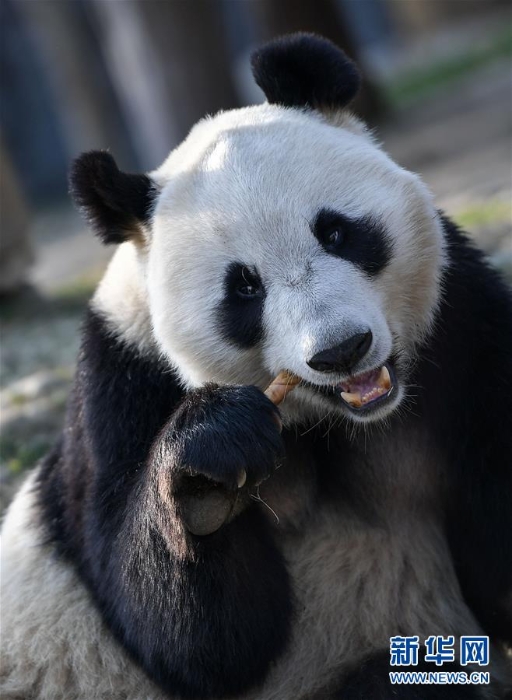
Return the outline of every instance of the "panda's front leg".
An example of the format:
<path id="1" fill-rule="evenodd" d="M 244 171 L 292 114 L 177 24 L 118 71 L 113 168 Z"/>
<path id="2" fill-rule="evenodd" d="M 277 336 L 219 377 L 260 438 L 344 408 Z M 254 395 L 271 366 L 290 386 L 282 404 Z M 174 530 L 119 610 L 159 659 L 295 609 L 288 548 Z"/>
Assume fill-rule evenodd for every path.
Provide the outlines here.
<path id="1" fill-rule="evenodd" d="M 277 408 L 255 387 L 226 387 L 208 386 L 188 393 L 156 439 L 140 482 L 127 508 L 128 517 L 114 547 L 119 548 L 119 581 L 126 595 L 115 597 L 114 606 L 122 600 L 122 608 L 117 611 L 114 629 L 122 627 L 122 642 L 133 652 L 150 676 L 169 692 L 192 698 L 228 697 L 263 682 L 270 667 L 286 646 L 292 618 L 293 597 L 287 569 L 270 522 L 248 497 L 255 485 L 270 476 L 283 455 Z M 192 512 L 202 500 L 207 503 L 206 515 Z"/>
<path id="2" fill-rule="evenodd" d="M 200 536 L 211 534 L 238 515 L 250 502 L 250 495 L 260 483 L 270 477 L 283 458 L 283 448 L 280 432 L 281 423 L 277 407 L 258 389 L 252 386 L 220 386 L 210 385 L 189 393 L 162 432 L 152 456 L 153 461 L 160 470 L 160 484 L 163 489 L 168 489 L 176 504 L 178 515 L 190 533 Z"/>

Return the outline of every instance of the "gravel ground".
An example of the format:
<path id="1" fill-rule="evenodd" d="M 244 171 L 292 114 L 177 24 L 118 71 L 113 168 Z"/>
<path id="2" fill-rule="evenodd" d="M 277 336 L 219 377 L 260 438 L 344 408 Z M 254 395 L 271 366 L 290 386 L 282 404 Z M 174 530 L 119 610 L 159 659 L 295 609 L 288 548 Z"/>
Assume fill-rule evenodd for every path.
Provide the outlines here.
<path id="1" fill-rule="evenodd" d="M 93 240 L 70 208 L 39 215 L 32 226 L 38 261 L 33 273 L 33 286 L 14 300 L 3 302 L 0 311 L 2 330 L 0 365 L 0 403 L 2 435 L 0 445 L 0 510 L 7 505 L 24 474 L 46 451 L 55 439 L 62 424 L 67 394 L 78 347 L 78 330 L 83 309 L 111 253 Z M 396 115 L 378 134 L 386 149 L 398 162 L 420 174 L 431 188 L 439 206 L 468 229 L 512 283 L 512 219 L 511 144 L 512 124 L 510 70 L 508 63 L 495 65 L 430 99 L 428 103 L 409 107 Z"/>

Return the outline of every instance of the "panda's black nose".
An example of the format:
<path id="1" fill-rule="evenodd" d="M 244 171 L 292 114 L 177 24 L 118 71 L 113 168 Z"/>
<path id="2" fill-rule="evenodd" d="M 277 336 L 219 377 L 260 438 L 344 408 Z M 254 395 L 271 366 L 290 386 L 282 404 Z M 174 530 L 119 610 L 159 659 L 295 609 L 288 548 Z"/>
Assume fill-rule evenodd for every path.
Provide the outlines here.
<path id="1" fill-rule="evenodd" d="M 368 351 L 372 342 L 372 332 L 369 330 L 363 333 L 358 333 L 349 338 L 339 345 L 322 351 L 314 355 L 307 363 L 312 369 L 321 372 L 342 372 L 349 373 L 357 363 Z"/>

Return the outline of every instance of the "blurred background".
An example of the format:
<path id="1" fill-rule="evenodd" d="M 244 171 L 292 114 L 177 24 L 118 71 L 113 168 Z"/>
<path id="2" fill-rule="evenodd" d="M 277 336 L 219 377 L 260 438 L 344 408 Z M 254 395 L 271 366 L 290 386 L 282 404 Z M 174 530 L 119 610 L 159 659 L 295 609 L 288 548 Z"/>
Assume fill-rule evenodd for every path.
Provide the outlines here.
<path id="1" fill-rule="evenodd" d="M 512 10 L 510 0 L 0 0 L 0 153 L 1 187 L 0 312 L 1 508 L 6 504 L 23 473 L 48 449 L 60 429 L 77 348 L 80 319 L 84 308 L 112 252 L 95 241 L 69 202 L 66 177 L 71 160 L 85 149 L 109 148 L 124 171 L 153 170 L 204 114 L 261 101 L 263 97 L 250 78 L 249 53 L 260 42 L 288 31 L 315 31 L 332 39 L 359 63 L 365 75 L 364 89 L 354 109 L 369 122 L 388 152 L 403 165 L 421 174 L 436 196 L 438 204 L 471 233 L 512 281 L 512 80 Z"/>

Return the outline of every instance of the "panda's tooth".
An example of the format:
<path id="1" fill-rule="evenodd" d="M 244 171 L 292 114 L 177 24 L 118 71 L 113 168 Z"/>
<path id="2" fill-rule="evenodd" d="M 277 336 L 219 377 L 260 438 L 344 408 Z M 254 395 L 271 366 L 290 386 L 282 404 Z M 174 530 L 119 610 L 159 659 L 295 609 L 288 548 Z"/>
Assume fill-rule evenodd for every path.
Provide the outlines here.
<path id="1" fill-rule="evenodd" d="M 362 403 L 361 396 L 359 392 L 351 393 L 353 392 L 346 392 L 342 391 L 341 396 L 347 403 L 357 408 L 361 407 Z"/>
<path id="2" fill-rule="evenodd" d="M 238 488 L 242 488 L 246 482 L 247 476 L 247 474 L 245 470 L 241 470 L 238 475 L 237 478 L 237 484 Z"/>
<path id="3" fill-rule="evenodd" d="M 391 387 L 391 379 L 389 371 L 387 367 L 383 364 L 378 382 L 379 386 L 383 388 L 388 392 Z"/>

